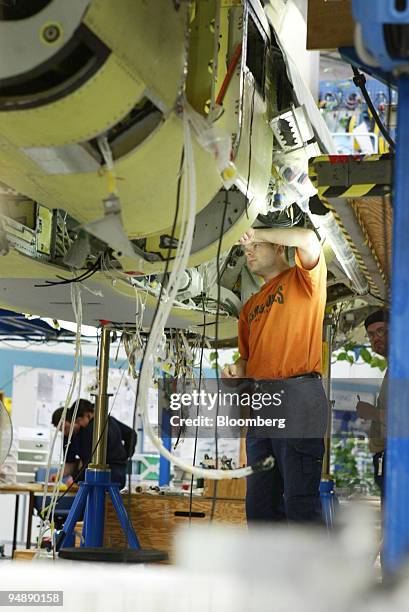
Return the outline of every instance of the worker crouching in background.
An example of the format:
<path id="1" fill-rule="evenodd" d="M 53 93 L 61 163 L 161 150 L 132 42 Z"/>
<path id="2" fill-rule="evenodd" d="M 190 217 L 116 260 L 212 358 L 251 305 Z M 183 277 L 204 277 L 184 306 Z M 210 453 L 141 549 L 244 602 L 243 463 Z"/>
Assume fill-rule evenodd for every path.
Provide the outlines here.
<path id="1" fill-rule="evenodd" d="M 70 474 L 76 479 L 83 480 L 83 473 L 86 467 L 91 461 L 94 450 L 93 445 L 94 405 L 86 399 L 80 399 L 74 425 L 74 431 L 67 454 L 64 475 Z M 134 430 L 112 416 L 108 416 L 107 463 L 111 471 L 111 481 L 119 483 L 121 488 L 125 487 L 126 479 L 126 469 L 128 460 L 134 454 L 137 436 Z M 75 404 L 67 412 L 65 422 L 63 426 L 64 440 L 64 451 L 67 445 L 69 431 L 74 412 Z M 60 421 L 63 409 L 59 408 L 52 414 L 52 423 L 56 428 Z"/>

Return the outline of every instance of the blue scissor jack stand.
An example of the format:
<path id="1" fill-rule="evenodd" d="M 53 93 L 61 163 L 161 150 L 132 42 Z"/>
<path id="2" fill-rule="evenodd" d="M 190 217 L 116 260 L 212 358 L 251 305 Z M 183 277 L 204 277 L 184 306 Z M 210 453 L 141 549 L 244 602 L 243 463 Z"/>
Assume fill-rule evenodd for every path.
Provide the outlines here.
<path id="1" fill-rule="evenodd" d="M 102 330 L 101 343 L 101 351 L 99 367 L 99 391 L 96 397 L 93 438 L 93 462 L 85 471 L 85 480 L 79 483 L 79 489 L 64 525 L 63 531 L 58 542 L 59 557 L 74 560 L 137 563 L 142 563 L 167 560 L 167 553 L 151 549 L 141 549 L 139 542 L 123 503 L 120 493 L 120 484 L 111 481 L 111 473 L 106 464 L 106 451 L 109 422 L 107 385 L 108 381 L 110 337 L 110 331 L 105 325 Z M 105 505 L 106 492 L 110 496 L 121 526 L 126 536 L 129 548 L 123 549 L 108 549 L 103 547 L 104 533 Z M 82 516 L 85 509 L 83 533 L 84 544 L 79 547 L 74 547 L 74 529 L 77 522 Z"/>
<path id="2" fill-rule="evenodd" d="M 78 492 L 64 525 L 63 536 L 59 543 L 59 554 L 60 558 L 91 561 L 98 560 L 120 562 L 145 562 L 167 560 L 167 554 L 161 551 L 140 548 L 139 542 L 123 503 L 119 490 L 119 484 L 110 482 L 110 471 L 87 469 L 85 473 L 85 480 L 80 483 Z M 129 549 L 111 549 L 103 548 L 105 505 L 105 497 L 106 491 L 109 495 L 128 543 Z M 85 508 L 83 540 L 84 538 L 84 545 L 78 548 L 73 547 L 74 528 L 77 522 L 81 517 Z"/>

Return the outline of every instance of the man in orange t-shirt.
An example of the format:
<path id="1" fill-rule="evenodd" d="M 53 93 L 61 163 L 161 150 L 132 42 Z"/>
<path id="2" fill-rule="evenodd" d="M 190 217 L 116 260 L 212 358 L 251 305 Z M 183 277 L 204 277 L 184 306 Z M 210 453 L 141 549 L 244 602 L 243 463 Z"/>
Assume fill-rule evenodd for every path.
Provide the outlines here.
<path id="1" fill-rule="evenodd" d="M 326 299 L 326 265 L 319 241 L 314 231 L 302 228 L 249 229 L 240 240 L 244 248 L 249 270 L 265 279 L 260 291 L 248 300 L 241 311 L 238 330 L 240 359 L 223 370 L 222 377 L 233 379 L 251 378 L 253 391 L 278 392 L 281 398 L 280 415 L 285 417 L 286 427 L 281 432 L 260 430 L 255 426 L 248 431 L 246 443 L 248 465 L 254 465 L 272 455 L 276 461 L 271 471 L 257 471 L 247 480 L 246 509 L 248 521 L 268 521 L 321 522 L 321 508 L 319 491 L 327 414 L 327 401 L 321 381 L 322 365 L 322 330 Z M 290 267 L 285 256 L 285 247 L 296 247 L 296 266 Z M 278 416 L 277 409 L 271 406 L 263 412 L 271 416 Z"/>

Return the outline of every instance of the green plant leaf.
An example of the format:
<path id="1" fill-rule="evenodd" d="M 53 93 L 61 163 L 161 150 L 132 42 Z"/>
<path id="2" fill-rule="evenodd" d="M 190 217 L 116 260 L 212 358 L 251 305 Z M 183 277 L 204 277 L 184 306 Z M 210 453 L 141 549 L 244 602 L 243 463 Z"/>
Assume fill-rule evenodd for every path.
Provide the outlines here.
<path id="1" fill-rule="evenodd" d="M 357 346 L 357 344 L 356 343 L 351 341 L 352 342 L 347 342 L 344 346 L 344 350 L 347 352 L 354 350 Z"/>
<path id="2" fill-rule="evenodd" d="M 360 351 L 360 356 L 366 363 L 371 364 L 373 359 L 373 356 L 367 348 L 363 347 Z"/>
<path id="3" fill-rule="evenodd" d="M 386 370 L 387 366 L 387 362 L 386 359 L 381 357 L 376 356 L 372 358 L 371 367 L 378 368 L 382 371 L 382 372 Z"/>

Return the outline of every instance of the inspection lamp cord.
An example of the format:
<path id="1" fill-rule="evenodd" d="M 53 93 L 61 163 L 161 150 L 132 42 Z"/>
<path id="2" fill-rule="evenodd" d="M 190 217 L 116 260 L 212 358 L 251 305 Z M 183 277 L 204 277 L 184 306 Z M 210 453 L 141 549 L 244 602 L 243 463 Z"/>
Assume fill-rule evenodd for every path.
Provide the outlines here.
<path id="1" fill-rule="evenodd" d="M 371 99 L 366 87 L 366 79 L 365 75 L 358 70 L 355 66 L 351 65 L 352 70 L 354 75 L 353 80 L 354 84 L 360 89 L 367 105 L 378 127 L 385 139 L 388 143 L 390 147 L 392 152 L 395 152 L 395 143 L 390 134 L 388 130 L 383 123 Z"/>

